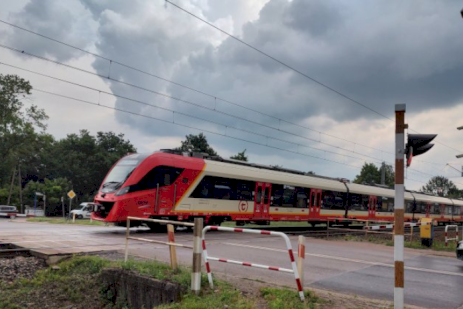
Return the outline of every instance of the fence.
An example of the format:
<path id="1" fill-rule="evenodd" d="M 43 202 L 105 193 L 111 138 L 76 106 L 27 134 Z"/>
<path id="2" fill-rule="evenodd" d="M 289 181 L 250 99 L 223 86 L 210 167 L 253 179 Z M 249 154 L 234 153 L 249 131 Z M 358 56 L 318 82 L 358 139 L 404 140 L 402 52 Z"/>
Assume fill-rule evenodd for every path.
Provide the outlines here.
<path id="1" fill-rule="evenodd" d="M 206 226 L 202 232 L 202 242 L 203 256 L 206 268 L 208 278 L 211 289 L 214 287 L 212 277 L 211 269 L 209 264 L 209 260 L 240 265 L 250 267 L 254 267 L 258 268 L 271 270 L 276 271 L 280 271 L 294 274 L 299 295 L 301 300 L 304 301 L 304 295 L 301 281 L 299 275 L 298 269 L 296 265 L 292 248 L 290 241 L 287 235 L 281 232 L 276 232 L 260 230 L 256 230 L 236 228 L 232 228 L 213 226 Z M 212 230 L 231 232 L 248 233 L 279 236 L 282 237 L 285 241 L 289 255 L 292 267 L 292 269 L 283 268 L 239 261 L 208 256 L 206 247 L 205 236 L 207 231 Z"/>
<path id="2" fill-rule="evenodd" d="M 125 251 L 125 263 L 128 259 L 128 245 L 130 239 L 140 241 L 159 244 L 167 245 L 169 246 L 171 266 L 173 269 L 177 268 L 177 261 L 175 247 L 181 247 L 191 249 L 193 249 L 192 274 L 191 279 L 191 289 L 195 294 L 199 294 L 201 282 L 201 233 L 203 225 L 203 218 L 195 218 L 194 223 L 166 220 L 141 218 L 135 217 L 128 217 L 127 220 L 126 236 Z M 130 236 L 130 220 L 135 221 L 142 221 L 158 223 L 167 224 L 168 234 L 168 241 L 166 242 L 162 241 Z M 174 229 L 174 225 L 180 225 L 194 228 L 194 237 L 193 246 L 175 243 Z"/>
<path id="3" fill-rule="evenodd" d="M 451 240 L 455 240 L 458 245 L 459 237 L 458 226 L 456 225 L 446 225 L 445 228 L 445 246 L 448 246 L 448 241 Z M 456 234 L 454 238 L 449 238 L 448 235 L 448 228 L 455 228 L 455 230 Z"/>

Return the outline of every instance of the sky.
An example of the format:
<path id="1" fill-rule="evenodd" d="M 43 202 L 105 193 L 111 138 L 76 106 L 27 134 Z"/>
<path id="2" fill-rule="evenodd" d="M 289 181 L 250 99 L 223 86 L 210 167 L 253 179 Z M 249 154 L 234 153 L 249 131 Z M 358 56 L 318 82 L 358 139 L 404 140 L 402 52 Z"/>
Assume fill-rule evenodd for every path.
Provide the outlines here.
<path id="1" fill-rule="evenodd" d="M 354 179 L 365 162 L 380 165 L 382 161 L 394 165 L 395 130 L 394 115 L 395 104 L 406 104 L 406 120 L 410 133 L 438 133 L 433 150 L 414 159 L 411 167 L 406 170 L 406 189 L 418 190 L 434 175 L 446 176 L 462 189 L 463 182 L 460 171 L 463 163 L 454 156 L 463 152 L 463 132 L 455 129 L 463 124 L 463 20 L 460 15 L 461 1 L 411 1 L 261 0 L 170 0 L 204 21 L 202 21 L 163 0 L 2 0 L 1 20 L 54 39 L 50 40 L 0 22 L 0 74 L 17 74 L 30 81 L 35 90 L 26 104 L 33 103 L 44 109 L 50 117 L 47 131 L 58 139 L 82 129 L 123 133 L 140 152 L 152 152 L 160 149 L 177 147 L 187 134 L 205 133 L 212 147 L 224 158 L 245 150 L 251 162 L 282 166 L 326 176 Z M 204 20 L 265 53 L 268 57 L 210 26 Z"/>

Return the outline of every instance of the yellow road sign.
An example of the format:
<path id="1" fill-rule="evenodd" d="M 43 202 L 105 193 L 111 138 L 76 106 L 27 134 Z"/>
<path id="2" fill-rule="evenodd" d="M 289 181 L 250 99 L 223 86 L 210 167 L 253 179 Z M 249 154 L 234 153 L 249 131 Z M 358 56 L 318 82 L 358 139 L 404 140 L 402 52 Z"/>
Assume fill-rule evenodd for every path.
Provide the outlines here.
<path id="1" fill-rule="evenodd" d="M 70 190 L 67 194 L 70 199 L 73 199 L 76 195 L 74 191 L 72 190 Z"/>

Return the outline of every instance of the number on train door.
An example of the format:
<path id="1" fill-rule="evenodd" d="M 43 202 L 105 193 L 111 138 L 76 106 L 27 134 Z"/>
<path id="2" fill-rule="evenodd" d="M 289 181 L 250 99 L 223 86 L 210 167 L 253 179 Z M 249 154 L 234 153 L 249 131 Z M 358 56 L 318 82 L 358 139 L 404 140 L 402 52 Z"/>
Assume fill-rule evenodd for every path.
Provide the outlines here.
<path id="1" fill-rule="evenodd" d="M 368 217 L 373 218 L 376 216 L 377 198 L 377 196 L 371 195 L 369 197 Z"/>
<path id="2" fill-rule="evenodd" d="M 309 217 L 313 218 L 314 217 L 319 217 L 320 215 L 321 202 L 322 190 L 320 189 L 312 189 L 310 190 L 309 207 Z"/>
<path id="3" fill-rule="evenodd" d="M 254 217 L 254 218 L 259 219 L 268 218 L 269 216 L 269 210 L 271 195 L 271 183 L 256 182 L 255 192 Z"/>

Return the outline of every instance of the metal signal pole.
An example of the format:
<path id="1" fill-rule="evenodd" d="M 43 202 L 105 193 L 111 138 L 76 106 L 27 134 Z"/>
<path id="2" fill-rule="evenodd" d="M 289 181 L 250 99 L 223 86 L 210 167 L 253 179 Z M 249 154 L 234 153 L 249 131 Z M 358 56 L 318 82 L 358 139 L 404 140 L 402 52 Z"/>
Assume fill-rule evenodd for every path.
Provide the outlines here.
<path id="1" fill-rule="evenodd" d="M 404 130 L 407 126 L 405 123 L 405 114 L 406 108 L 405 104 L 395 104 L 396 124 L 396 133 L 395 137 L 396 147 L 395 174 L 395 197 L 394 220 L 394 265 L 395 273 L 394 302 L 394 309 L 404 309 Z"/>

